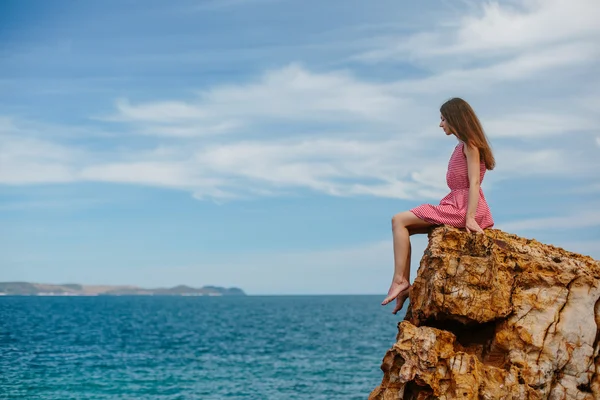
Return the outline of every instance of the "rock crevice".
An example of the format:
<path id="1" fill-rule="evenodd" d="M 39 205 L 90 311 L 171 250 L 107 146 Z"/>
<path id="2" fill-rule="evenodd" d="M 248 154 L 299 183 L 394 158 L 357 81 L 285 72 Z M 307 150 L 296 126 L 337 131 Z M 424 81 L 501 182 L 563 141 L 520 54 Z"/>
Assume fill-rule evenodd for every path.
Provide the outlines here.
<path id="1" fill-rule="evenodd" d="M 443 226 L 430 230 L 428 244 L 411 291 L 411 302 L 404 321 L 399 323 L 396 344 L 386 353 L 381 367 L 384 374 L 382 382 L 370 395 L 372 400 L 405 399 L 600 399 L 600 262 L 591 258 L 493 229 L 482 235 L 469 234 L 462 230 Z"/>

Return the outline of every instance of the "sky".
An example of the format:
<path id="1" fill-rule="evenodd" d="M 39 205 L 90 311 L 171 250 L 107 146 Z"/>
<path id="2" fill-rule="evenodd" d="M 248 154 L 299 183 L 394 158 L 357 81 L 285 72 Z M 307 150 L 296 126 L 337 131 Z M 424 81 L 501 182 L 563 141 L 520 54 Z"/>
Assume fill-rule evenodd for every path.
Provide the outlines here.
<path id="1" fill-rule="evenodd" d="M 482 185 L 498 229 L 600 259 L 600 77 L 600 2 L 594 0 L 451 1 L 351 0 L 121 0 L 89 1 L 1 0 L 0 5 L 0 281 L 26 281 L 44 283 L 129 284 L 150 287 L 179 285 L 240 287 L 250 294 L 385 294 L 393 272 L 391 216 L 423 203 L 436 204 L 449 191 L 444 180 L 448 159 L 457 142 L 439 129 L 439 106 L 450 97 L 462 97 L 474 107 L 491 142 L 498 166 L 487 173 Z M 414 278 L 428 238 L 414 235 L 411 273 Z"/>

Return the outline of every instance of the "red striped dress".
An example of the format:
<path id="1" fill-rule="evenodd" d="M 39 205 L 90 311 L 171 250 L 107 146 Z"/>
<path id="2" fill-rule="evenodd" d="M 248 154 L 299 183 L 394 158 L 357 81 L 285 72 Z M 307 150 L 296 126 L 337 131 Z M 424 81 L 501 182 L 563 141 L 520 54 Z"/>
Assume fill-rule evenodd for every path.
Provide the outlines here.
<path id="1" fill-rule="evenodd" d="M 450 193 L 442 199 L 438 205 L 424 204 L 410 210 L 413 213 L 419 218 L 435 225 L 440 225 L 445 224 L 460 228 L 465 227 L 469 187 L 468 170 L 466 157 L 463 151 L 464 143 L 460 142 L 455 148 L 449 162 L 446 178 Z M 490 210 L 483 193 L 480 187 L 478 205 L 476 210 L 475 219 L 482 229 L 492 227 L 494 223 Z M 480 182 L 482 182 L 486 171 L 485 163 L 481 160 L 480 167 Z"/>

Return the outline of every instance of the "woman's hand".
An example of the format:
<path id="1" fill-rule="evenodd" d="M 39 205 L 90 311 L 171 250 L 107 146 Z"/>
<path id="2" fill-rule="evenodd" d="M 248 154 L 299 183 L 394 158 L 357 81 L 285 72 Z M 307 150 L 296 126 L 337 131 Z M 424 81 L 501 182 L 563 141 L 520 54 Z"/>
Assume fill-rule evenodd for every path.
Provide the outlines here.
<path id="1" fill-rule="evenodd" d="M 482 228 L 479 226 L 474 217 L 467 217 L 465 226 L 468 233 L 469 232 L 484 233 Z"/>

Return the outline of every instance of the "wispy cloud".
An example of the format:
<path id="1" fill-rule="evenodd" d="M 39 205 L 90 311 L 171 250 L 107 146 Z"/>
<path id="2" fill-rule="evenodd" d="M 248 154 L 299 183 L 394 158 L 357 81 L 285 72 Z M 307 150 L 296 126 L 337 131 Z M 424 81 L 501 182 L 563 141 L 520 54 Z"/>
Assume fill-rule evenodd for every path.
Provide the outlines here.
<path id="1" fill-rule="evenodd" d="M 482 4 L 482 12 L 479 16 L 468 15 L 462 20 L 457 30 L 456 43 L 447 51 L 452 52 L 487 52 L 494 53 L 500 50 L 517 50 L 561 43 L 567 40 L 583 40 L 600 36 L 600 30 L 595 17 L 600 9 L 599 4 L 593 0 L 527 0 L 519 3 L 507 3 L 491 2 Z"/>
<path id="2" fill-rule="evenodd" d="M 595 0 L 579 0 L 575 1 L 561 0 L 528 0 L 523 2 L 487 2 L 473 6 L 469 13 L 462 9 L 448 16 L 446 21 L 438 24 L 438 28 L 392 39 L 383 46 L 362 55 L 362 59 L 374 61 L 395 58 L 416 58 L 423 61 L 452 56 L 462 55 L 462 63 L 468 63 L 480 58 L 496 58 L 500 56 L 512 56 L 538 50 L 560 49 L 567 41 L 575 45 L 592 44 L 600 35 L 600 29 L 595 18 L 600 10 L 600 6 Z M 561 57 L 559 52 L 555 58 Z"/>
<path id="3" fill-rule="evenodd" d="M 53 182 L 58 183 L 71 182 L 77 180 L 71 165 L 80 157 L 79 150 L 47 141 L 24 137 L 7 136 L 0 134 L 0 138 L 3 142 L 0 154 L 0 183 L 9 184 L 29 184 Z"/>
<path id="4" fill-rule="evenodd" d="M 211 142 L 185 143 L 175 142 L 168 146 L 154 146 L 149 148 L 107 153 L 33 139 L 5 136 L 6 146 L 2 155 L 0 181 L 6 184 L 28 184 L 46 182 L 73 182 L 78 181 L 109 182 L 155 186 L 189 191 L 199 198 L 227 198 L 282 195 L 294 190 L 309 190 L 336 196 L 354 196 L 358 195 L 410 199 L 438 199 L 446 193 L 445 172 L 450 142 L 447 149 L 429 149 L 418 140 L 383 138 L 346 138 L 339 137 L 323 138 L 308 138 L 236 140 L 225 143 Z M 497 155 L 503 166 L 498 170 L 506 177 L 536 174 L 551 175 L 563 175 L 569 171 L 564 155 L 558 150 L 545 150 L 521 151 L 502 148 Z M 576 168 L 580 163 L 573 163 L 569 168 Z"/>
<path id="5" fill-rule="evenodd" d="M 510 83 L 520 83 L 538 79 L 542 76 L 548 79 L 552 77 L 549 73 L 571 66 L 591 65 L 600 58 L 600 50 L 595 44 L 586 42 L 561 45 L 554 48 L 522 53 L 505 60 L 496 60 L 468 67 L 460 66 L 454 67 L 450 66 L 442 71 L 435 71 L 423 78 L 405 81 L 396 82 L 397 89 L 405 93 L 422 94 L 431 94 L 443 92 L 463 92 L 478 93 L 487 92 L 493 88 Z"/>
<path id="6" fill-rule="evenodd" d="M 484 93 L 512 82 L 546 82 L 556 79 L 556 73 L 573 67 L 594 69 L 594 65 L 600 61 L 600 48 L 597 44 L 600 37 L 600 29 L 593 16 L 600 14 L 600 4 L 593 0 L 547 0 L 528 0 L 524 2 L 494 2 L 476 3 L 466 10 L 462 8 L 446 15 L 445 19 L 426 30 L 403 34 L 391 33 L 389 38 L 379 41 L 372 49 L 355 56 L 356 60 L 375 64 L 392 62 L 416 65 L 428 72 L 423 78 L 396 83 L 404 93 L 427 94 L 454 92 Z"/>
<path id="7" fill-rule="evenodd" d="M 488 119 L 485 124 L 485 129 L 491 133 L 492 138 L 499 138 L 540 137 L 559 134 L 566 132 L 585 132 L 592 131 L 595 127 L 595 123 L 591 118 L 568 114 L 540 113 L 521 113 L 504 115 L 500 118 Z"/>
<path id="8" fill-rule="evenodd" d="M 599 160 L 570 141 L 559 143 L 549 140 L 565 133 L 591 136 L 598 143 L 593 95 L 582 107 L 564 105 L 584 101 L 575 92 L 553 104 L 542 100 L 546 97 L 524 90 L 521 97 L 502 96 L 502 92 L 539 79 L 540 73 L 570 64 L 576 72 L 600 56 L 600 48 L 592 45 L 600 30 L 590 16 L 597 7 L 595 1 L 583 0 L 572 2 L 553 0 L 545 2 L 528 1 L 519 6 L 512 2 L 494 3 L 461 11 L 463 16 L 454 22 L 435 24 L 430 30 L 416 33 L 360 56 L 375 62 L 394 62 L 401 58 L 403 64 L 420 70 L 420 75 L 398 75 L 383 81 L 368 80 L 349 65 L 341 69 L 317 71 L 295 61 L 240 82 L 215 84 L 198 91 L 190 98 L 130 100 L 126 95 L 115 100 L 114 111 L 80 129 L 67 125 L 68 135 L 49 134 L 42 125 L 7 119 L 0 120 L 3 150 L 0 156 L 0 183 L 8 184 L 63 183 L 85 181 L 148 185 L 188 191 L 198 198 L 226 198 L 281 195 L 303 189 L 336 196 L 361 195 L 407 199 L 437 199 L 447 191 L 444 174 L 451 147 L 437 129 L 438 107 L 446 93 L 460 93 L 474 98 L 489 137 L 494 141 L 498 162 L 495 180 L 538 175 L 561 178 L 574 174 L 589 179 L 590 188 L 599 183 L 590 171 L 600 168 Z M 560 15 L 586 15 L 580 23 L 567 20 L 555 30 L 547 25 Z M 562 93 L 559 73 L 543 87 L 544 92 Z M 95 136 L 102 146 L 70 139 Z M 434 66 L 439 62 L 448 62 L 443 70 Z M 531 146 L 533 139 L 545 139 Z"/>
<path id="9" fill-rule="evenodd" d="M 380 122 L 391 123 L 399 110 L 414 107 L 414 103 L 389 89 L 388 85 L 364 82 L 344 71 L 337 71 L 315 74 L 297 63 L 282 68 L 268 71 L 256 82 L 238 85 L 223 85 L 199 93 L 196 101 L 164 101 L 150 102 L 133 105 L 126 99 L 120 99 L 117 103 L 117 114 L 106 118 L 106 120 L 133 123 L 141 132 L 172 136 L 197 136 L 227 132 L 238 132 L 242 129 L 262 123 L 284 121 L 289 123 L 318 121 L 322 124 L 334 122 L 349 125 L 357 121 L 368 121 L 371 125 Z"/>

